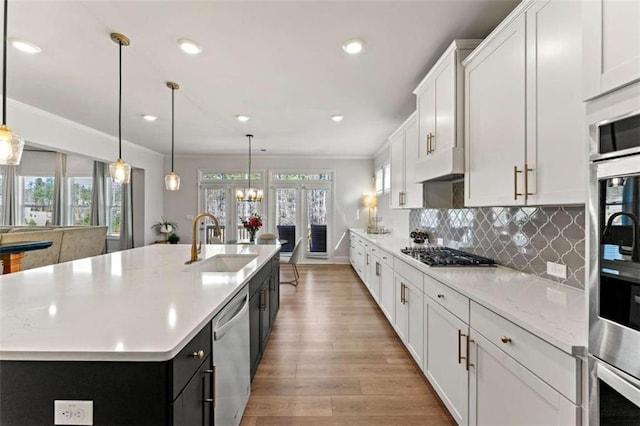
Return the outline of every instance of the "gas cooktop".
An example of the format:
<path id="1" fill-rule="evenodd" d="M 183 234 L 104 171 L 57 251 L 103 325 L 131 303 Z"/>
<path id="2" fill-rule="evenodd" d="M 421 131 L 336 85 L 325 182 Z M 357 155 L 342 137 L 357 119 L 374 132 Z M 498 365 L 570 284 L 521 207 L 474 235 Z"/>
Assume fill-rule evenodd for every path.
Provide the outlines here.
<path id="1" fill-rule="evenodd" d="M 430 266 L 495 266 L 495 261 L 491 259 L 450 248 L 444 247 L 427 247 L 413 248 L 407 247 L 400 251 Z"/>

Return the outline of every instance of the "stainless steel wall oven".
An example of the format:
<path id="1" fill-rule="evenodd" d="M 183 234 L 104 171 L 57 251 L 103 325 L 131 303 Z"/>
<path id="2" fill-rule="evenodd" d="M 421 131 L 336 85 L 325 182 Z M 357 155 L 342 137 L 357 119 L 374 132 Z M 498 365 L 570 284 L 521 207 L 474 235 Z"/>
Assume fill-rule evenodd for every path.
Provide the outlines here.
<path id="1" fill-rule="evenodd" d="M 593 124 L 590 129 L 591 140 L 589 204 L 588 208 L 590 224 L 589 275 L 589 351 L 590 424 L 595 425 L 640 425 L 640 110 L 614 119 Z"/>

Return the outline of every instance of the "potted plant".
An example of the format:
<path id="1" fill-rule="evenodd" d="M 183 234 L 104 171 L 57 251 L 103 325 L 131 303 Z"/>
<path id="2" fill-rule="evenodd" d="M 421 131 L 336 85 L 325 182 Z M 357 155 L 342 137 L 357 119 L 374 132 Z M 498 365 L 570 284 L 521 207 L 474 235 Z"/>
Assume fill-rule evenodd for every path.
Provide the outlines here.
<path id="1" fill-rule="evenodd" d="M 160 221 L 152 225 L 152 229 L 153 229 L 159 234 L 169 234 L 173 232 L 174 230 L 178 228 L 178 225 L 174 222 L 168 220 L 163 217 L 162 216 Z"/>
<path id="2" fill-rule="evenodd" d="M 176 244 L 179 242 L 180 238 L 177 234 L 173 233 L 170 233 L 167 238 L 167 242 L 170 244 Z"/>

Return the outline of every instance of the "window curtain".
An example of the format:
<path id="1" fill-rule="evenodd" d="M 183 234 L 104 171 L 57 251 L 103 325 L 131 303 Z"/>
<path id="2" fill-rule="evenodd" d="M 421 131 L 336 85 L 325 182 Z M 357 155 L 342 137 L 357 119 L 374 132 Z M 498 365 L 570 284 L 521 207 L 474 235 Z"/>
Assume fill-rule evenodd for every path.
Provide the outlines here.
<path id="1" fill-rule="evenodd" d="M 64 191 L 64 185 L 66 181 L 67 167 L 67 156 L 63 153 L 56 153 L 55 166 L 54 192 L 53 197 L 53 204 L 52 221 L 54 225 L 64 225 L 64 213 L 66 202 L 65 198 L 66 191 Z"/>
<path id="2" fill-rule="evenodd" d="M 90 224 L 93 226 L 102 226 L 106 225 L 106 203 L 107 205 L 106 196 L 106 184 L 105 180 L 107 163 L 94 161 L 93 165 L 92 194 L 92 199 L 90 217 Z"/>
<path id="3" fill-rule="evenodd" d="M 121 216 L 120 239 L 120 249 L 124 250 L 133 248 L 133 207 L 132 209 L 133 202 L 132 185 L 133 177 L 132 175 L 130 182 L 126 184 L 122 184 L 122 197 Z"/>
<path id="4" fill-rule="evenodd" d="M 17 166 L 5 166 L 5 174 L 3 180 L 3 201 L 2 205 L 3 213 L 3 224 L 7 226 L 18 225 L 18 202 L 17 198 L 18 192 Z"/>

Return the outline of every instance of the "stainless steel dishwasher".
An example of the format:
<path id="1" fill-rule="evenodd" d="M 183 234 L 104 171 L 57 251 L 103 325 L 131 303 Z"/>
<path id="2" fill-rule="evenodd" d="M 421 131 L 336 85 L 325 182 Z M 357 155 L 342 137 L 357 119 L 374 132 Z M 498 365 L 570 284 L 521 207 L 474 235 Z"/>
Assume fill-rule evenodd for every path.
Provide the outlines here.
<path id="1" fill-rule="evenodd" d="M 212 321 L 213 347 L 213 361 L 215 368 L 215 395 L 216 403 L 214 411 L 215 425 L 239 425 L 250 394 L 250 345 L 249 318 L 249 301 L 248 286 L 239 292 Z"/>

